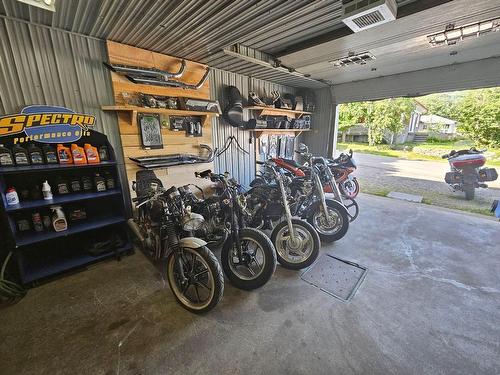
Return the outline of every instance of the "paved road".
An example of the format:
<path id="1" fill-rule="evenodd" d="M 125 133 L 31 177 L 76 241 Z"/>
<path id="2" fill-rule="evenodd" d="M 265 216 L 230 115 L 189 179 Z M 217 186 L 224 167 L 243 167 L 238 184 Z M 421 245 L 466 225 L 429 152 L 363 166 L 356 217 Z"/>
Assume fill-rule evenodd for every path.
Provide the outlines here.
<path id="1" fill-rule="evenodd" d="M 393 191 L 422 195 L 425 202 L 440 206 L 484 213 L 489 209 L 494 199 L 500 199 L 500 180 L 489 183 L 489 189 L 476 189 L 476 198 L 472 201 L 466 201 L 462 192 L 453 192 L 444 181 L 444 176 L 448 168 L 448 164 L 443 162 L 407 160 L 390 157 L 358 153 L 354 155 L 358 166 L 356 174 L 361 184 L 361 191 L 370 193 L 383 194 Z"/>

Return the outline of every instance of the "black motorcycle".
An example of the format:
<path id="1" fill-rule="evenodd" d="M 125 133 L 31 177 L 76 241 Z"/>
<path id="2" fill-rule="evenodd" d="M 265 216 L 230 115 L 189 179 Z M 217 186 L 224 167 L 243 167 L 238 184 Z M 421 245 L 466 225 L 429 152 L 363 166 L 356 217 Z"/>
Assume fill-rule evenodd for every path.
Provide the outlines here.
<path id="1" fill-rule="evenodd" d="M 208 170 L 199 173 L 195 172 L 196 177 L 209 179 L 217 185 L 217 194 L 210 198 L 197 203 L 193 208 L 206 217 L 213 216 L 216 223 L 217 233 L 209 233 L 209 238 L 220 235 L 220 229 L 227 231 L 227 237 L 223 243 L 221 253 L 221 262 L 224 272 L 233 285 L 241 289 L 249 290 L 257 288 L 265 284 L 272 276 L 276 267 L 276 256 L 274 246 L 264 233 L 254 228 L 247 228 L 245 225 L 243 212 L 245 208 L 245 203 L 238 191 L 238 184 L 226 174 L 216 174 Z"/>
<path id="2" fill-rule="evenodd" d="M 320 238 L 313 226 L 306 221 L 293 217 L 290 200 L 289 188 L 272 160 L 265 163 L 261 162 L 256 163 L 263 165 L 273 177 L 273 181 L 254 185 L 245 195 L 246 202 L 245 217 L 248 225 L 259 228 L 272 229 L 271 238 L 276 250 L 279 263 L 287 269 L 301 269 L 309 266 L 315 261 L 319 253 L 320 243 Z M 274 227 L 273 222 L 278 222 Z"/>
<path id="3" fill-rule="evenodd" d="M 206 242 L 198 238 L 188 236 L 190 232 L 197 229 L 203 223 L 203 217 L 189 211 L 184 205 L 177 188 L 172 187 L 166 191 L 159 182 L 150 179 L 148 188 L 138 190 L 138 197 L 133 199 L 136 204 L 136 219 L 129 219 L 129 225 L 141 243 L 145 251 L 155 260 L 161 263 L 166 260 L 166 275 L 171 289 L 177 301 L 187 310 L 197 313 L 207 312 L 215 307 L 222 298 L 224 289 L 224 279 L 220 265 L 216 257 L 206 246 Z"/>

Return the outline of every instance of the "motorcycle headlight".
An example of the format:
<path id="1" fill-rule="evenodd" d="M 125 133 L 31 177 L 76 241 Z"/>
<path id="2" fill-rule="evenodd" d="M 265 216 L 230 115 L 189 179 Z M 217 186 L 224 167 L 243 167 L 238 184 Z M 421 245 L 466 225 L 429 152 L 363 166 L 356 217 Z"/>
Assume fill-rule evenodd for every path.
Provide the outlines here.
<path id="1" fill-rule="evenodd" d="M 199 214 L 195 213 L 190 213 L 186 215 L 185 215 L 182 220 L 182 226 L 185 231 L 194 231 L 200 229 L 205 221 L 203 216 Z"/>

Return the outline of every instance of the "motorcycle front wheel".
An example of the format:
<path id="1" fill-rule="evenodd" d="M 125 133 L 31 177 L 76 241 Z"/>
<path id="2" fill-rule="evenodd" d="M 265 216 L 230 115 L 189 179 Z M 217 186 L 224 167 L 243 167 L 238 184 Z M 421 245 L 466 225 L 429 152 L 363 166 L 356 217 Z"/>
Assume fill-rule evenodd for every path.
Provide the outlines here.
<path id="1" fill-rule="evenodd" d="M 344 196 L 350 199 L 351 199 L 355 198 L 358 194 L 360 190 L 360 188 L 359 183 L 355 177 L 351 179 L 353 180 L 347 179 L 344 181 L 339 183 L 339 189 Z"/>
<path id="2" fill-rule="evenodd" d="M 295 270 L 306 268 L 312 264 L 318 257 L 320 245 L 320 237 L 312 225 L 305 221 L 300 219 L 292 219 L 292 224 L 296 237 L 294 242 L 292 238 L 289 230 L 287 221 L 285 220 L 279 223 L 274 229 L 271 235 L 271 238 L 276 250 L 278 262 L 285 268 Z"/>
<path id="3" fill-rule="evenodd" d="M 171 252 L 167 258 L 167 276 L 170 287 L 178 303 L 188 310 L 195 313 L 204 313 L 211 310 L 219 303 L 222 298 L 224 290 L 224 279 L 221 267 L 215 256 L 207 247 L 203 246 L 197 249 L 187 248 L 183 248 L 180 254 L 176 252 Z M 181 276 L 180 267 L 183 269 L 184 277 Z"/>
<path id="4" fill-rule="evenodd" d="M 244 228 L 239 231 L 239 238 L 243 257 L 239 259 L 236 247 L 236 243 L 230 235 L 222 247 L 221 254 L 221 263 L 225 274 L 233 285 L 239 289 L 250 290 L 258 288 L 265 284 L 273 275 L 276 268 L 276 256 L 274 246 L 266 235 L 262 232 L 256 229 L 250 228 Z"/>
<path id="5" fill-rule="evenodd" d="M 313 225 L 314 229 L 317 231 L 321 240 L 328 243 L 336 241 L 342 238 L 348 231 L 350 219 L 348 214 L 341 204 L 336 201 L 328 199 L 326 201 L 328 213 L 330 220 L 326 218 L 320 205 L 318 205 L 316 209 L 308 219 L 308 222 Z"/>

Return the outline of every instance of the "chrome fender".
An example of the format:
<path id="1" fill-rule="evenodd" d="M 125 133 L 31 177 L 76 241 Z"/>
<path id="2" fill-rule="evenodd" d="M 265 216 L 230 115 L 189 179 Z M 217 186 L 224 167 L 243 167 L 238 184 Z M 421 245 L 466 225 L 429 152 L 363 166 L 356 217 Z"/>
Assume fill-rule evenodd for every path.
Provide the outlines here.
<path id="1" fill-rule="evenodd" d="M 186 237 L 179 240 L 179 243 L 181 247 L 185 247 L 195 249 L 199 248 L 203 246 L 206 246 L 207 244 L 208 243 L 203 240 L 195 237 Z"/>

